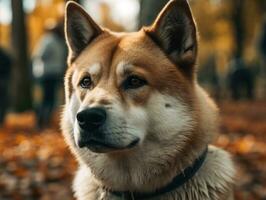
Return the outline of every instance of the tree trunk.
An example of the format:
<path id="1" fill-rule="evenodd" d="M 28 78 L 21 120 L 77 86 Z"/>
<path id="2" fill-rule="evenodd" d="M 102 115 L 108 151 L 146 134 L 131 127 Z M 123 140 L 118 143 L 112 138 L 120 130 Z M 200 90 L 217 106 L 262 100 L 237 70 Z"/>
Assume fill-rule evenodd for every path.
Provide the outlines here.
<path id="1" fill-rule="evenodd" d="M 139 23 L 139 27 L 146 26 L 148 26 L 152 24 L 156 17 L 169 0 L 140 0 L 140 8 Z"/>
<path id="2" fill-rule="evenodd" d="M 31 108 L 32 99 L 31 96 L 31 86 L 30 67 L 28 57 L 27 41 L 27 37 L 25 23 L 25 15 L 23 9 L 23 1 L 19 0 L 12 0 L 12 31 L 12 47 L 14 62 L 11 79 L 11 84 L 12 89 L 11 94 L 11 99 L 12 99 L 11 103 L 14 110 L 19 112 L 24 111 Z"/>
<path id="3" fill-rule="evenodd" d="M 232 19 L 234 30 L 234 34 L 236 45 L 235 53 L 235 57 L 239 58 L 242 57 L 244 48 L 245 37 L 244 22 L 244 18 L 243 14 L 245 0 L 236 0 L 232 1 L 233 5 L 232 10 Z"/>

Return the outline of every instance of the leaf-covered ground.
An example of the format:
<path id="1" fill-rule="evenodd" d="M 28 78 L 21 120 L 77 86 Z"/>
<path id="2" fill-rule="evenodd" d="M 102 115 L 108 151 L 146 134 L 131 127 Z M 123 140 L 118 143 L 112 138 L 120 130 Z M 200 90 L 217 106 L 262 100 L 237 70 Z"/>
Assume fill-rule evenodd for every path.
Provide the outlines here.
<path id="1" fill-rule="evenodd" d="M 73 195 L 71 189 L 71 183 L 76 167 L 76 163 L 65 144 L 58 127 L 58 121 L 56 116 L 52 126 L 43 131 L 38 131 L 34 129 L 34 116 L 31 112 L 18 115 L 11 114 L 7 118 L 4 128 L 0 128 L 0 200 L 38 199 L 45 200 L 71 200 Z M 231 103 L 221 103 L 221 133 L 218 138 L 216 144 L 228 150 L 234 155 L 234 159 L 237 165 L 237 170 L 238 174 L 235 189 L 235 196 L 237 200 L 257 200 L 266 199 L 266 102 L 260 102 L 250 103 L 246 102 L 238 103 Z"/>
<path id="2" fill-rule="evenodd" d="M 234 156 L 235 163 L 237 164 L 237 176 L 235 192 L 235 196 L 237 200 L 266 200 L 266 102 L 255 102 L 251 103 L 245 102 L 240 103 L 223 103 L 220 105 L 222 118 L 221 133 L 217 141 L 217 145 L 221 146 L 231 152 Z"/>

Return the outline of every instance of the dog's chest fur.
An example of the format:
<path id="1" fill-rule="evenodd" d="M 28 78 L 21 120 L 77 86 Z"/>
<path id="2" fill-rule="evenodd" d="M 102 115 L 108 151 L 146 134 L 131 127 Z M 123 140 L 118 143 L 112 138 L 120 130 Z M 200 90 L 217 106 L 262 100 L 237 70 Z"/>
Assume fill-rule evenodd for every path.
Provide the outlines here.
<path id="1" fill-rule="evenodd" d="M 233 199 L 232 188 L 231 188 L 233 180 L 232 179 L 232 175 L 234 172 L 233 164 L 228 153 L 216 147 L 210 146 L 205 162 L 201 168 L 194 177 L 185 184 L 179 188 L 173 191 L 163 195 L 157 197 L 146 199 L 149 200 L 229 200 Z M 80 200 L 133 200 L 135 197 L 118 197 L 112 194 L 105 190 L 95 181 L 93 177 L 89 172 L 87 167 L 81 167 L 77 174 L 74 182 L 74 186 L 75 196 Z M 226 166 L 226 169 L 223 167 Z"/>

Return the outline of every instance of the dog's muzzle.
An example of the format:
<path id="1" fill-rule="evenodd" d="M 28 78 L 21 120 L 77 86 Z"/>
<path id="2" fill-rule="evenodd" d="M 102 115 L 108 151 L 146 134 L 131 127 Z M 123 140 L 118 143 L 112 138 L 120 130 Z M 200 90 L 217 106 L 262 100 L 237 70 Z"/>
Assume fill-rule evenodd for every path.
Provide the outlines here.
<path id="1" fill-rule="evenodd" d="M 86 147 L 90 149 L 91 151 L 99 153 L 104 153 L 112 151 L 126 149 L 134 147 L 139 141 L 139 138 L 135 138 L 128 144 L 121 144 L 118 142 L 110 139 L 112 133 L 108 133 L 108 135 L 105 133 L 108 131 L 103 131 L 107 128 L 104 128 L 107 120 L 107 113 L 105 109 L 106 108 L 99 107 L 95 107 L 93 108 L 89 108 L 84 110 L 80 112 L 76 116 L 80 131 L 80 133 L 77 144 L 79 148 L 83 148 Z"/>

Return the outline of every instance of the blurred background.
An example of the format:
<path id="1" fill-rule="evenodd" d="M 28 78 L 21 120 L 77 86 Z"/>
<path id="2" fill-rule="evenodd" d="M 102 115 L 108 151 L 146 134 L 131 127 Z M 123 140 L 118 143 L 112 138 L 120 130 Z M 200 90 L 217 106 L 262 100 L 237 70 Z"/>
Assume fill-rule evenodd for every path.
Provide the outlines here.
<path id="1" fill-rule="evenodd" d="M 66 0 L 0 0 L 0 172 L 0 200 L 22 199 L 61 200 L 72 199 L 71 183 L 76 167 L 76 163 L 66 146 L 60 132 L 59 125 L 60 111 L 64 101 L 63 84 L 63 75 L 66 69 L 65 61 L 67 53 L 63 35 L 63 19 Z M 235 190 L 235 199 L 240 200 L 266 199 L 266 0 L 190 0 L 191 6 L 198 25 L 200 37 L 200 47 L 198 65 L 198 80 L 217 102 L 221 109 L 221 124 L 219 136 L 215 144 L 224 148 L 232 153 L 237 166 L 238 175 Z M 158 13 L 169 0 L 78 0 L 99 24 L 115 31 L 135 31 L 144 25 L 150 25 Z"/>

